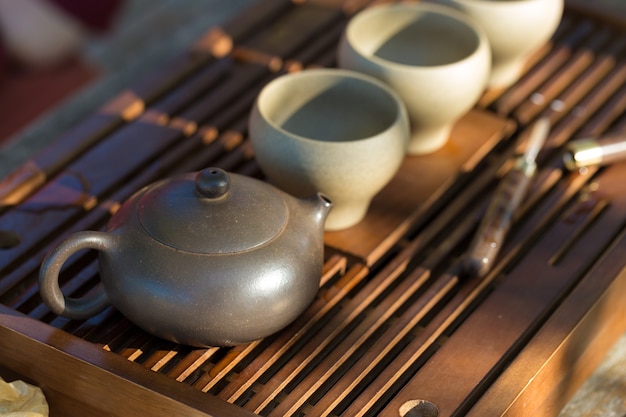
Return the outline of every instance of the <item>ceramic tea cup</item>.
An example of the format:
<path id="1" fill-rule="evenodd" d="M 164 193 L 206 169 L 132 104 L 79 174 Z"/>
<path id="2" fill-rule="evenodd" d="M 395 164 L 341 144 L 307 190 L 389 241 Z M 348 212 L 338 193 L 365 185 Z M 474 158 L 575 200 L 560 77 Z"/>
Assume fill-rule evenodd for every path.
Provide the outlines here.
<path id="1" fill-rule="evenodd" d="M 452 6 L 464 12 L 477 21 L 484 29 L 491 47 L 493 64 L 489 84 L 490 88 L 503 88 L 509 86 L 518 80 L 530 55 L 550 39 L 560 22 L 563 10 L 563 0 L 439 0 L 445 4 Z"/>
<path id="2" fill-rule="evenodd" d="M 399 93 L 407 107 L 411 124 L 411 137 L 408 150 L 409 154 L 423 154 L 432 152 L 442 147 L 447 141 L 454 123 L 474 106 L 485 89 L 490 70 L 490 52 L 487 39 L 482 29 L 464 14 L 450 7 L 426 3 L 398 3 L 371 7 L 356 14 L 349 22 L 340 42 L 338 53 L 338 62 L 340 67 L 372 75 L 382 80 Z"/>
<path id="3" fill-rule="evenodd" d="M 305 196 L 318 191 L 329 197 L 333 205 L 325 224 L 325 230 L 339 230 L 355 225 L 365 216 L 372 199 L 395 175 L 405 155 L 409 131 L 406 109 L 397 94 L 383 83 L 371 77 L 351 71 L 336 69 L 313 69 L 281 76 L 268 83 L 258 95 L 249 119 L 249 135 L 257 162 L 272 184 L 296 196 Z"/>

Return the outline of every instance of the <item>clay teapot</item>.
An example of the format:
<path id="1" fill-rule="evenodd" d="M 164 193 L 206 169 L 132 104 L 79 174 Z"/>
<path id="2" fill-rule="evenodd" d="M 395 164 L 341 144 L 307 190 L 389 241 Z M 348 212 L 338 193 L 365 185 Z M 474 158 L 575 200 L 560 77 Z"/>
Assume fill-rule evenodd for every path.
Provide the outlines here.
<path id="1" fill-rule="evenodd" d="M 323 227 L 332 203 L 320 193 L 308 199 L 298 199 L 262 181 L 214 168 L 209 168 L 197 173 L 186 174 L 157 182 L 140 190 L 127 200 L 109 221 L 106 232 L 86 231 L 73 234 L 51 250 L 42 263 L 39 280 L 41 296 L 52 312 L 74 319 L 84 319 L 96 314 L 111 304 L 135 324 L 154 335 L 179 343 L 197 346 L 226 346 L 250 342 L 274 333 L 292 322 L 310 303 L 318 290 L 323 264 Z M 95 294 L 81 298 L 64 297 L 59 285 L 59 274 L 63 265 L 73 254 L 82 249 L 99 250 L 99 268 L 102 285 Z"/>

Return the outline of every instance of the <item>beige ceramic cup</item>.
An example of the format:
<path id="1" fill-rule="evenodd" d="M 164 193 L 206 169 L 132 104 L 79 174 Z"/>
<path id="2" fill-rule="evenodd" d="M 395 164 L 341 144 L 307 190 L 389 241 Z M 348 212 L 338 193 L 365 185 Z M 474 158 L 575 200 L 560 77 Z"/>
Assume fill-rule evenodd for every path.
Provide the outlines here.
<path id="1" fill-rule="evenodd" d="M 334 203 L 325 223 L 325 230 L 339 230 L 355 225 L 365 216 L 372 198 L 388 183 L 398 170 L 405 155 L 409 129 L 406 110 L 400 98 L 387 86 L 374 78 L 351 71 L 335 69 L 314 69 L 280 76 L 269 83 L 262 89 L 253 107 L 249 120 L 249 134 L 257 162 L 271 183 L 295 196 L 303 197 L 320 191 Z"/>
<path id="2" fill-rule="evenodd" d="M 493 62 L 492 72 L 489 82 L 489 87 L 502 88 L 509 86 L 518 80 L 530 55 L 547 42 L 555 31 L 561 19 L 563 10 L 563 0 L 439 0 L 446 4 L 451 5 L 466 13 L 478 22 L 485 30 L 491 46 Z"/>
<path id="3" fill-rule="evenodd" d="M 464 14 L 450 7 L 426 3 L 399 3 L 372 7 L 361 11 L 350 20 L 340 42 L 338 53 L 338 66 L 375 76 L 391 86 L 403 99 L 407 107 L 411 123 L 411 137 L 408 150 L 409 154 L 423 154 L 435 151 L 445 144 L 456 121 L 474 106 L 485 89 L 491 66 L 489 45 L 483 30 Z"/>

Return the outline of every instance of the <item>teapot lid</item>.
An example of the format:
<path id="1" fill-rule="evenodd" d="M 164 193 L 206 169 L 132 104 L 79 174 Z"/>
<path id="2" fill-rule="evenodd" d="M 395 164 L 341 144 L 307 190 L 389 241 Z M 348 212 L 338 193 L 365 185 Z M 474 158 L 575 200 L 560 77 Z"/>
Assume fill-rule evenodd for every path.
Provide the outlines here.
<path id="1" fill-rule="evenodd" d="M 155 239 L 166 245 L 185 251 L 208 254 L 234 253 L 252 249 L 269 241 L 280 233 L 286 226 L 288 215 L 286 203 L 273 187 L 262 181 L 235 174 L 229 174 L 219 168 L 208 168 L 196 174 L 188 174 L 160 182 L 149 188 L 139 201 L 137 208 L 138 218 L 144 229 Z"/>

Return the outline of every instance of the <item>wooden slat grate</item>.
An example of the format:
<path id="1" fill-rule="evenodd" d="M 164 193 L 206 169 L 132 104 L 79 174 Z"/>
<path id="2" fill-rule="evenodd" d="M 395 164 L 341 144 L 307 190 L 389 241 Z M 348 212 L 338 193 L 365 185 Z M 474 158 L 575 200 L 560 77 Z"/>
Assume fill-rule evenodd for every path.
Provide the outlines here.
<path id="1" fill-rule="evenodd" d="M 74 231 L 101 229 L 123 201 L 142 186 L 163 177 L 211 166 L 262 178 L 246 135 L 247 116 L 254 99 L 265 83 L 285 72 L 335 64 L 335 46 L 348 19 L 369 1 L 296 1 L 264 1 L 222 28 L 213 28 L 174 63 L 120 95 L 0 184 L 0 304 L 143 367 L 148 374 L 160 374 L 200 393 L 234 405 L 240 410 L 266 416 L 397 416 L 403 404 L 422 399 L 435 403 L 441 415 L 493 415 L 519 409 L 525 397 L 564 404 L 565 399 L 527 383 L 531 377 L 541 380 L 545 363 L 564 373 L 546 354 L 560 348 L 553 342 L 537 345 L 567 309 L 573 308 L 581 321 L 607 288 L 623 288 L 626 211 L 625 166 L 619 165 L 569 174 L 561 169 L 560 151 L 566 142 L 579 135 L 596 135 L 611 130 L 626 130 L 626 38 L 623 25 L 609 25 L 572 7 L 551 41 L 533 57 L 524 76 L 507 91 L 487 91 L 477 107 L 456 124 L 449 145 L 432 155 L 406 158 L 397 176 L 375 199 L 365 221 L 349 230 L 325 233 L 325 268 L 318 296 L 302 316 L 284 330 L 263 340 L 230 348 L 192 348 L 157 339 L 139 329 L 111 307 L 84 322 L 53 316 L 38 297 L 37 270 L 48 248 Z M 528 126 L 539 116 L 549 116 L 554 126 L 546 146 L 539 156 L 540 170 L 495 268 L 484 280 L 466 280 L 459 276 L 458 259 L 465 249 L 498 179 L 510 168 L 510 159 L 528 133 Z M 63 292 L 76 297 L 89 293 L 99 282 L 96 255 L 88 251 L 73 258 L 61 277 Z M 594 287 L 596 296 L 571 306 L 568 298 L 584 287 Z M 611 323 L 624 313 L 624 306 L 606 319 Z M 606 349 L 620 327 L 596 349 Z M 536 349 L 536 361 L 527 358 L 526 349 Z M 558 329 L 565 338 L 575 330 Z"/>

